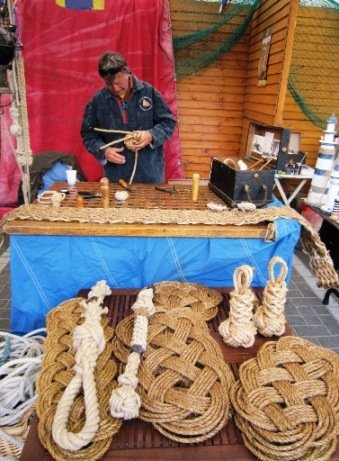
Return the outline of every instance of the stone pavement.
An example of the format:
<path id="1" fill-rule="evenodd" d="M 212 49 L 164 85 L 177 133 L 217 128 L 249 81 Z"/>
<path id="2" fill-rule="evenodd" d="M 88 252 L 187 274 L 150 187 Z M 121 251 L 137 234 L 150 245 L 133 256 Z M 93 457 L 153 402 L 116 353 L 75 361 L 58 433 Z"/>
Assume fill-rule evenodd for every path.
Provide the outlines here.
<path id="1" fill-rule="evenodd" d="M 328 305 L 323 305 L 322 302 L 326 290 L 317 288 L 313 274 L 309 271 L 308 257 L 299 250 L 296 250 L 294 258 L 292 278 L 288 292 L 287 301 L 285 308 L 286 318 L 297 336 L 305 338 L 315 343 L 331 349 L 339 353 L 339 300 L 333 295 L 330 296 L 330 300 Z M 4 244 L 0 249 L 0 331 L 9 331 L 10 303 L 9 260 L 8 238 L 5 238 Z"/>

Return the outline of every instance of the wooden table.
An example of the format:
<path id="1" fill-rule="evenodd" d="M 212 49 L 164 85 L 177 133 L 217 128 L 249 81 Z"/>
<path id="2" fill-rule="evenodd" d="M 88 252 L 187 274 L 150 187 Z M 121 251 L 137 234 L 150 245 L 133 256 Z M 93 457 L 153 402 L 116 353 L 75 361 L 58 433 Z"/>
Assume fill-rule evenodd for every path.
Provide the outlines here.
<path id="1" fill-rule="evenodd" d="M 249 461 L 258 459 L 243 445 L 241 436 L 232 419 L 228 423 L 224 428 L 211 439 L 204 442 L 189 445 L 172 441 L 161 434 L 149 424 L 137 419 L 123 423 L 122 427 L 112 440 L 111 446 L 101 461 L 118 461 L 138 459 L 148 461 L 171 461 L 175 460 L 192 461 Z M 268 339 L 258 335 L 253 347 L 247 349 L 242 347 L 234 348 L 226 345 L 218 332 L 218 324 L 228 317 L 229 305 L 229 295 L 230 289 L 217 289 L 223 294 L 223 300 L 219 307 L 218 315 L 208 323 L 211 334 L 221 347 L 225 361 L 230 365 L 235 375 L 237 376 L 239 365 L 249 358 L 254 357 L 265 341 L 277 339 L 276 337 Z M 106 298 L 105 304 L 109 309 L 109 316 L 113 327 L 123 318 L 131 313 L 130 306 L 134 303 L 138 290 L 113 290 L 111 295 Z M 34 417 L 26 442 L 19 461 L 30 461 L 34 460 L 49 461 L 53 459 L 40 443 L 37 428 L 38 422 L 36 417 Z M 331 459 L 331 461 L 339 461 L 339 446 Z M 291 327 L 287 324 L 285 335 L 293 335 Z M 79 294 L 87 299 L 88 290 L 81 290 Z M 262 297 L 262 290 L 256 290 L 258 297 Z"/>
<path id="2" fill-rule="evenodd" d="M 268 223 L 261 223 L 253 225 L 243 225 L 239 226 L 231 225 L 195 224 L 192 228 L 192 225 L 162 224 L 150 224 L 134 223 L 122 224 L 118 223 L 112 224 L 107 223 L 100 225 L 94 222 L 72 222 L 25 220 L 18 220 L 9 221 L 5 227 L 5 232 L 11 235 L 43 235 L 112 236 L 163 237 L 182 237 L 259 238 L 265 239 L 269 232 Z M 109 183 L 109 207 L 153 210 L 162 209 L 176 210 L 179 214 L 181 210 L 207 210 L 207 202 L 213 202 L 224 206 L 225 203 L 205 185 L 200 186 L 199 193 L 199 198 L 197 202 L 192 201 L 191 185 L 187 184 L 165 185 L 159 187 L 171 190 L 174 186 L 176 193 L 171 193 L 156 189 L 154 185 L 142 184 L 133 184 L 128 200 L 121 202 L 114 199 L 115 192 L 124 190 L 119 184 Z M 78 192 L 90 192 L 102 194 L 100 182 L 81 182 L 71 189 L 61 204 L 61 208 L 68 207 L 76 208 Z M 84 207 L 90 209 L 103 207 L 103 201 L 101 197 L 95 197 L 90 199 L 84 199 Z M 49 190 L 53 191 L 68 190 L 67 184 L 60 182 L 54 184 Z"/>

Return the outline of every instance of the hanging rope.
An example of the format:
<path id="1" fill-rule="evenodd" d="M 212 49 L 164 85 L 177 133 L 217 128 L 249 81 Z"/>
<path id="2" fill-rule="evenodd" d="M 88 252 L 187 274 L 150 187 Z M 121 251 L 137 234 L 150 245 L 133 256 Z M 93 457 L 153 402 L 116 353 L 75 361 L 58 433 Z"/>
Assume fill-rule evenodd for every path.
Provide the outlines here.
<path id="1" fill-rule="evenodd" d="M 98 357 L 105 348 L 105 340 L 103 328 L 101 324 L 101 316 L 107 313 L 107 307 L 101 307 L 105 296 L 111 293 L 109 288 L 104 281 L 100 281 L 93 287 L 88 296 L 88 300 L 81 303 L 84 308 L 84 322 L 75 328 L 73 334 L 73 347 L 75 351 L 75 364 L 74 369 L 75 375 L 66 388 L 57 406 L 52 427 L 52 435 L 55 442 L 61 447 L 67 450 L 78 450 L 87 445 L 93 440 L 99 427 L 100 419 L 99 406 L 94 373 Z M 82 388 L 83 389 L 85 404 L 86 419 L 84 425 L 80 431 L 76 433 L 68 431 L 67 424 L 72 405 Z"/>
<path id="2" fill-rule="evenodd" d="M 135 390 L 138 384 L 138 379 L 137 375 L 141 359 L 141 355 L 145 352 L 147 345 L 148 318 L 153 315 L 156 309 L 153 303 L 153 289 L 144 289 L 139 292 L 137 299 L 132 308 L 135 314 L 135 320 L 131 344 L 132 351 L 127 360 L 125 371 L 118 379 L 119 386 L 112 393 L 110 400 L 110 409 L 113 417 L 122 418 L 126 420 L 138 417 L 141 404 L 141 398 Z"/>
<path id="3" fill-rule="evenodd" d="M 269 280 L 264 290 L 262 305 L 259 306 L 254 314 L 253 319 L 255 325 L 260 334 L 266 337 L 270 337 L 274 335 L 281 336 L 285 331 L 285 325 L 286 321 L 284 313 L 285 303 L 286 305 L 287 288 L 285 280 L 288 272 L 288 267 L 285 261 L 279 257 L 273 257 L 269 264 Z M 274 275 L 274 266 L 280 265 L 280 272 L 276 279 Z"/>
<path id="4" fill-rule="evenodd" d="M 247 348 L 252 346 L 255 341 L 256 329 L 253 320 L 253 310 L 257 300 L 256 296 L 250 287 L 253 277 L 253 270 L 250 266 L 244 265 L 236 269 L 233 276 L 234 285 L 234 289 L 230 294 L 230 309 L 229 318 L 220 323 L 218 330 L 225 343 L 233 347 L 237 347 L 241 346 Z"/>

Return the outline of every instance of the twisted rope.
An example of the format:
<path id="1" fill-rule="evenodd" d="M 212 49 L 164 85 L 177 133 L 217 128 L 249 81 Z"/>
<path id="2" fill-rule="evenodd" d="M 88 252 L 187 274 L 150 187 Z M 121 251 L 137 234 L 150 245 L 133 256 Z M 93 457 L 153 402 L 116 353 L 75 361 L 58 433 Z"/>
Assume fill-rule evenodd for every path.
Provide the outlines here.
<path id="1" fill-rule="evenodd" d="M 116 385 L 114 378 L 117 370 L 115 361 L 112 360 L 113 350 L 111 342 L 113 331 L 108 324 L 108 319 L 106 315 L 101 315 L 101 324 L 103 329 L 105 347 L 97 359 L 94 375 L 99 406 L 99 426 L 93 439 L 87 446 L 75 451 L 62 448 L 54 440 L 52 436 L 52 427 L 57 406 L 65 390 L 76 374 L 75 365 L 75 358 L 73 342 L 73 333 L 76 327 L 83 323 L 84 303 L 84 298 L 74 298 L 64 302 L 48 313 L 46 320 L 48 334 L 45 345 L 46 350 L 37 384 L 38 399 L 37 404 L 37 414 L 39 419 L 38 432 L 41 443 L 50 453 L 53 458 L 58 461 L 96 460 L 101 458 L 110 446 L 112 437 L 120 429 L 121 421 L 112 418 L 109 412 L 109 398 Z M 87 418 L 91 419 L 91 415 L 86 414 L 87 403 L 81 390 L 75 398 L 69 413 L 67 424 L 67 430 L 76 434 L 81 431 Z M 101 339 L 97 342 L 101 345 Z"/>
<path id="2" fill-rule="evenodd" d="M 288 267 L 285 261 L 279 257 L 273 257 L 269 264 L 269 280 L 264 290 L 262 304 L 257 309 L 253 317 L 254 324 L 259 332 L 265 337 L 280 336 L 284 333 L 286 320 L 284 313 L 285 303 L 286 305 L 287 288 L 285 280 L 288 272 Z M 274 273 L 274 265 L 280 265 L 280 272 L 276 279 Z"/>
<path id="3" fill-rule="evenodd" d="M 339 429 L 339 394 L 338 390 L 339 374 L 339 359 L 336 353 L 300 338 L 285 336 L 276 341 L 266 342 L 259 351 L 256 357 L 243 363 L 239 370 L 239 379 L 231 388 L 231 399 L 235 412 L 235 421 L 242 434 L 244 443 L 249 450 L 262 461 L 309 461 L 313 460 L 322 461 L 329 460 L 336 447 L 337 435 Z"/>
<path id="4" fill-rule="evenodd" d="M 119 386 L 113 391 L 110 400 L 110 410 L 113 417 L 122 418 L 126 420 L 138 417 L 141 404 L 141 398 L 135 390 L 138 384 L 138 379 L 137 375 L 141 359 L 141 355 L 145 352 L 147 345 L 147 339 L 148 321 L 149 317 L 153 315 L 156 309 L 153 303 L 153 289 L 145 289 L 140 291 L 135 302 L 132 307 L 135 314 L 135 320 L 132 337 L 131 344 L 132 353 L 128 356 L 127 363 L 124 373 L 118 377 Z"/>
<path id="5" fill-rule="evenodd" d="M 58 403 L 54 417 L 52 428 L 52 435 L 55 442 L 61 447 L 66 450 L 78 450 L 87 445 L 92 441 L 96 434 L 100 424 L 99 404 L 97 395 L 94 372 L 99 354 L 103 352 L 105 345 L 104 333 L 100 321 L 102 315 L 107 313 L 108 309 L 101 307 L 105 296 L 111 293 L 109 287 L 103 282 L 98 282 L 96 286 L 90 291 L 88 301 L 80 303 L 84 308 L 84 322 L 75 328 L 73 334 L 73 346 L 75 353 L 75 365 L 74 367 L 75 375 L 67 386 L 61 398 Z M 81 389 L 83 389 L 85 405 L 86 418 L 83 427 L 79 432 L 75 433 L 67 429 L 67 424 L 72 405 Z"/>
<path id="6" fill-rule="evenodd" d="M 250 287 L 253 277 L 253 270 L 250 266 L 244 265 L 236 269 L 233 276 L 234 288 L 230 294 L 230 307 L 229 318 L 220 323 L 218 330 L 225 343 L 233 347 L 237 347 L 241 346 L 247 348 L 252 346 L 255 342 L 256 328 L 253 322 L 253 310 L 257 301 L 256 295 Z"/>

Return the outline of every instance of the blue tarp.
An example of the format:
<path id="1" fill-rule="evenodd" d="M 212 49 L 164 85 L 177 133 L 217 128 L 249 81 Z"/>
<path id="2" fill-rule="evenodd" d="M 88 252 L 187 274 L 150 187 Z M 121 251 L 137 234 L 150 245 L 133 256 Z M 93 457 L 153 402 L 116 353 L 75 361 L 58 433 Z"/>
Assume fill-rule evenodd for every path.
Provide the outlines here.
<path id="1" fill-rule="evenodd" d="M 10 235 L 11 297 L 11 331 L 17 333 L 24 333 L 45 325 L 45 314 L 61 302 L 76 296 L 80 289 L 92 287 L 98 280 L 105 280 L 111 288 L 142 288 L 156 282 L 168 280 L 188 281 L 200 283 L 210 287 L 233 287 L 233 271 L 241 265 L 247 264 L 255 268 L 252 287 L 264 287 L 268 279 L 268 263 L 273 256 L 281 256 L 291 269 L 294 249 L 300 235 L 300 225 L 296 221 L 279 218 L 276 222 L 276 240 L 272 242 L 265 242 L 261 239 L 233 238 L 194 238 L 122 237 L 34 236 Z M 292 275 L 289 269 L 288 283 Z"/>

